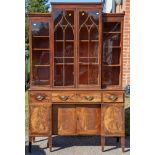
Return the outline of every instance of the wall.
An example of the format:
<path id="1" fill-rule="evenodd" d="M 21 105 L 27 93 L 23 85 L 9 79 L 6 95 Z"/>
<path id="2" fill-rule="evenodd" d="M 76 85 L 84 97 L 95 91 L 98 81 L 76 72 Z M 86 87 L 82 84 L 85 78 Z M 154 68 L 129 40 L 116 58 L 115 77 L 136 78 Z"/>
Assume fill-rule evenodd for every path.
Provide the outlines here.
<path id="1" fill-rule="evenodd" d="M 125 0 L 124 7 L 123 5 L 123 9 L 125 12 L 124 27 L 123 45 L 123 67 L 124 65 L 123 70 L 123 88 L 128 84 L 130 84 L 130 0 Z"/>

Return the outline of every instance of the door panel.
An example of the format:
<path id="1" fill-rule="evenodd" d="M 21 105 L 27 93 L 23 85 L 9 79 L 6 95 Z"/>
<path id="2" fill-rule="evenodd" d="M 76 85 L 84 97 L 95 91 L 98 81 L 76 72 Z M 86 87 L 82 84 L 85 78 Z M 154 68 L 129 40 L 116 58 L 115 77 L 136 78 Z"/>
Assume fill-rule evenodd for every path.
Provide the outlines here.
<path id="1" fill-rule="evenodd" d="M 50 133 L 51 131 L 51 106 L 46 104 L 47 105 L 43 105 L 42 103 L 36 104 L 31 104 L 29 109 L 30 111 L 29 110 L 30 115 L 29 122 L 30 130 L 30 134 L 38 134 L 45 135 Z"/>
<path id="2" fill-rule="evenodd" d="M 100 134 L 100 105 L 77 105 L 76 109 L 77 119 L 77 134 L 95 134 L 93 135 L 97 134 Z"/>
<path id="3" fill-rule="evenodd" d="M 118 106 L 114 105 L 102 105 L 102 113 L 101 120 L 102 118 L 101 122 L 103 126 L 102 127 L 102 134 L 105 135 L 123 135 L 124 133 L 124 108 L 121 104 L 121 106 L 117 105 Z"/>
<path id="4" fill-rule="evenodd" d="M 53 125 L 53 132 L 54 134 L 63 135 L 74 135 L 76 132 L 76 116 L 75 105 L 53 105 L 53 121 L 55 125 L 54 127 Z"/>

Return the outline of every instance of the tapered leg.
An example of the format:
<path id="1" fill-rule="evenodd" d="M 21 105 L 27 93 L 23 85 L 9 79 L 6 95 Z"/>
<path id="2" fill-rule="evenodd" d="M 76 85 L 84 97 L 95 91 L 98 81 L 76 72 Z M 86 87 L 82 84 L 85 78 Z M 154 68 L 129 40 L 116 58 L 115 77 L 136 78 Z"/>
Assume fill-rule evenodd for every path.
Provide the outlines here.
<path id="1" fill-rule="evenodd" d="M 51 153 L 52 151 L 52 137 L 50 135 L 48 138 L 48 143 L 50 151 Z"/>
<path id="2" fill-rule="evenodd" d="M 124 152 L 125 148 L 125 137 L 121 137 L 121 144 L 122 152 Z"/>
<path id="3" fill-rule="evenodd" d="M 101 140 L 102 152 L 104 152 L 105 141 L 105 137 L 103 136 L 101 136 Z"/>
<path id="4" fill-rule="evenodd" d="M 119 141 L 119 137 L 116 137 L 117 144 Z"/>
<path id="5" fill-rule="evenodd" d="M 32 137 L 29 137 L 29 153 L 31 153 L 32 141 Z"/>
<path id="6" fill-rule="evenodd" d="M 35 142 L 35 137 L 32 138 L 33 142 Z"/>

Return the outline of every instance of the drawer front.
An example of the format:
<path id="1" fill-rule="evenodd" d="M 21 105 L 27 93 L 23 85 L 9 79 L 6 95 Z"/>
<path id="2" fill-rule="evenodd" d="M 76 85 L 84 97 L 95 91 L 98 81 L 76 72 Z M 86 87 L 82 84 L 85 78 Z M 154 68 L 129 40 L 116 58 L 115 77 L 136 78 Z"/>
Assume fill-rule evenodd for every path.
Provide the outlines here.
<path id="1" fill-rule="evenodd" d="M 50 92 L 46 91 L 29 91 L 29 99 L 30 103 L 36 103 L 40 102 L 45 103 L 50 103 L 51 101 Z"/>
<path id="2" fill-rule="evenodd" d="M 107 91 L 103 92 L 103 102 L 110 102 L 111 103 L 115 102 L 118 103 L 116 102 L 120 103 L 124 102 L 124 92 L 122 91 Z"/>
<path id="3" fill-rule="evenodd" d="M 53 92 L 52 95 L 52 102 L 77 102 L 77 98 L 76 93 L 70 92 Z"/>
<path id="4" fill-rule="evenodd" d="M 91 92 L 87 92 L 89 93 L 81 92 L 83 93 L 78 93 L 77 97 L 78 95 L 78 101 L 81 102 L 90 102 L 88 103 L 93 102 L 101 102 L 101 93 Z"/>

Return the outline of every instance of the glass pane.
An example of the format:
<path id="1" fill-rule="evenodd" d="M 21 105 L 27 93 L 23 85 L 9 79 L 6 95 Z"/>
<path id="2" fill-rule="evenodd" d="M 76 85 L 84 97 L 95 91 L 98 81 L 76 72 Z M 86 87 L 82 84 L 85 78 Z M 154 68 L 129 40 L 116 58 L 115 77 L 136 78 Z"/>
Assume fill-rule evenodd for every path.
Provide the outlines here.
<path id="1" fill-rule="evenodd" d="M 73 29 L 71 27 L 67 27 L 65 30 L 65 40 L 74 40 L 74 38 Z"/>
<path id="2" fill-rule="evenodd" d="M 89 57 L 97 57 L 98 55 L 98 42 L 90 42 L 89 45 L 90 45 L 89 52 Z"/>
<path id="3" fill-rule="evenodd" d="M 80 43 L 79 47 L 80 45 L 79 50 L 79 56 L 82 57 L 88 57 L 88 42 L 80 42 Z"/>
<path id="4" fill-rule="evenodd" d="M 121 23 L 119 22 L 104 22 L 103 25 L 103 31 L 106 32 L 120 32 L 121 30 Z"/>
<path id="5" fill-rule="evenodd" d="M 120 34 L 104 34 L 103 39 L 104 39 L 104 43 L 105 45 L 103 46 L 107 47 L 118 46 L 120 46 Z"/>
<path id="6" fill-rule="evenodd" d="M 58 63 L 63 63 L 63 59 L 61 58 L 54 58 L 54 62 L 55 64 Z"/>
<path id="7" fill-rule="evenodd" d="M 88 84 L 88 65 L 79 65 L 79 84 Z"/>
<path id="8" fill-rule="evenodd" d="M 74 42 L 65 42 L 65 57 L 73 57 L 74 55 Z"/>
<path id="9" fill-rule="evenodd" d="M 98 37 L 99 35 L 97 27 L 93 26 L 95 27 L 91 27 L 90 32 L 90 40 L 98 40 Z"/>
<path id="10" fill-rule="evenodd" d="M 54 39 L 57 40 L 63 40 L 63 31 L 62 26 L 61 28 L 60 26 L 56 28 L 54 34 Z"/>
<path id="11" fill-rule="evenodd" d="M 89 58 L 89 62 L 92 63 L 98 63 L 98 58 Z"/>
<path id="12" fill-rule="evenodd" d="M 49 65 L 50 64 L 49 55 L 49 51 L 33 51 L 32 54 L 32 61 L 33 65 Z"/>
<path id="13" fill-rule="evenodd" d="M 74 63 L 74 58 L 65 58 L 64 61 L 65 59 L 65 63 Z"/>
<path id="14" fill-rule="evenodd" d="M 32 47 L 35 48 L 49 48 L 49 38 L 32 38 Z"/>
<path id="15" fill-rule="evenodd" d="M 120 62 L 120 50 L 122 49 L 118 48 L 112 48 L 108 47 L 110 48 L 104 48 L 103 51 L 102 60 L 102 64 L 107 65 L 115 64 L 119 64 Z"/>
<path id="16" fill-rule="evenodd" d="M 55 65 L 54 76 L 54 85 L 57 86 L 62 86 L 63 84 L 63 65 Z"/>
<path id="17" fill-rule="evenodd" d="M 116 67 L 108 66 L 110 67 L 105 66 L 101 69 L 103 69 L 102 74 L 102 86 L 103 88 L 107 86 L 105 85 L 119 85 L 119 81 L 120 67 L 118 67 L 120 66 Z"/>
<path id="18" fill-rule="evenodd" d="M 71 25 L 74 25 L 74 11 L 68 11 L 64 12 L 67 14 L 65 16 L 67 20 Z"/>
<path id="19" fill-rule="evenodd" d="M 90 12 L 90 16 L 93 22 L 97 25 L 99 25 L 99 11 L 97 10 L 91 10 Z"/>
<path id="20" fill-rule="evenodd" d="M 67 86 L 75 84 L 74 83 L 74 66 L 72 65 L 65 65 L 65 84 L 63 85 Z"/>
<path id="21" fill-rule="evenodd" d="M 57 57 L 63 57 L 63 42 L 54 42 L 54 56 Z"/>
<path id="22" fill-rule="evenodd" d="M 39 85 L 44 84 L 49 84 L 50 72 L 50 68 L 48 67 L 35 67 L 34 65 L 33 70 L 33 80 L 34 84 L 38 85 L 37 84 Z"/>
<path id="23" fill-rule="evenodd" d="M 88 29 L 86 27 L 82 27 L 80 30 L 80 40 L 88 40 Z"/>
<path id="24" fill-rule="evenodd" d="M 98 82 L 98 65 L 89 65 L 89 84 L 96 84 L 97 86 Z"/>
<path id="25" fill-rule="evenodd" d="M 53 15 L 54 19 L 54 26 L 55 26 L 61 21 L 63 13 L 62 10 L 58 10 L 54 11 L 54 17 Z"/>
<path id="26" fill-rule="evenodd" d="M 47 22 L 32 22 L 32 35 L 35 36 L 49 36 L 49 23 Z"/>
<path id="27" fill-rule="evenodd" d="M 82 63 L 88 63 L 88 58 L 80 58 L 79 62 Z"/>
<path id="28" fill-rule="evenodd" d="M 87 18 L 88 18 L 88 12 L 86 11 L 80 11 L 79 14 L 79 19 L 80 25 L 84 24 L 85 23 Z"/>

